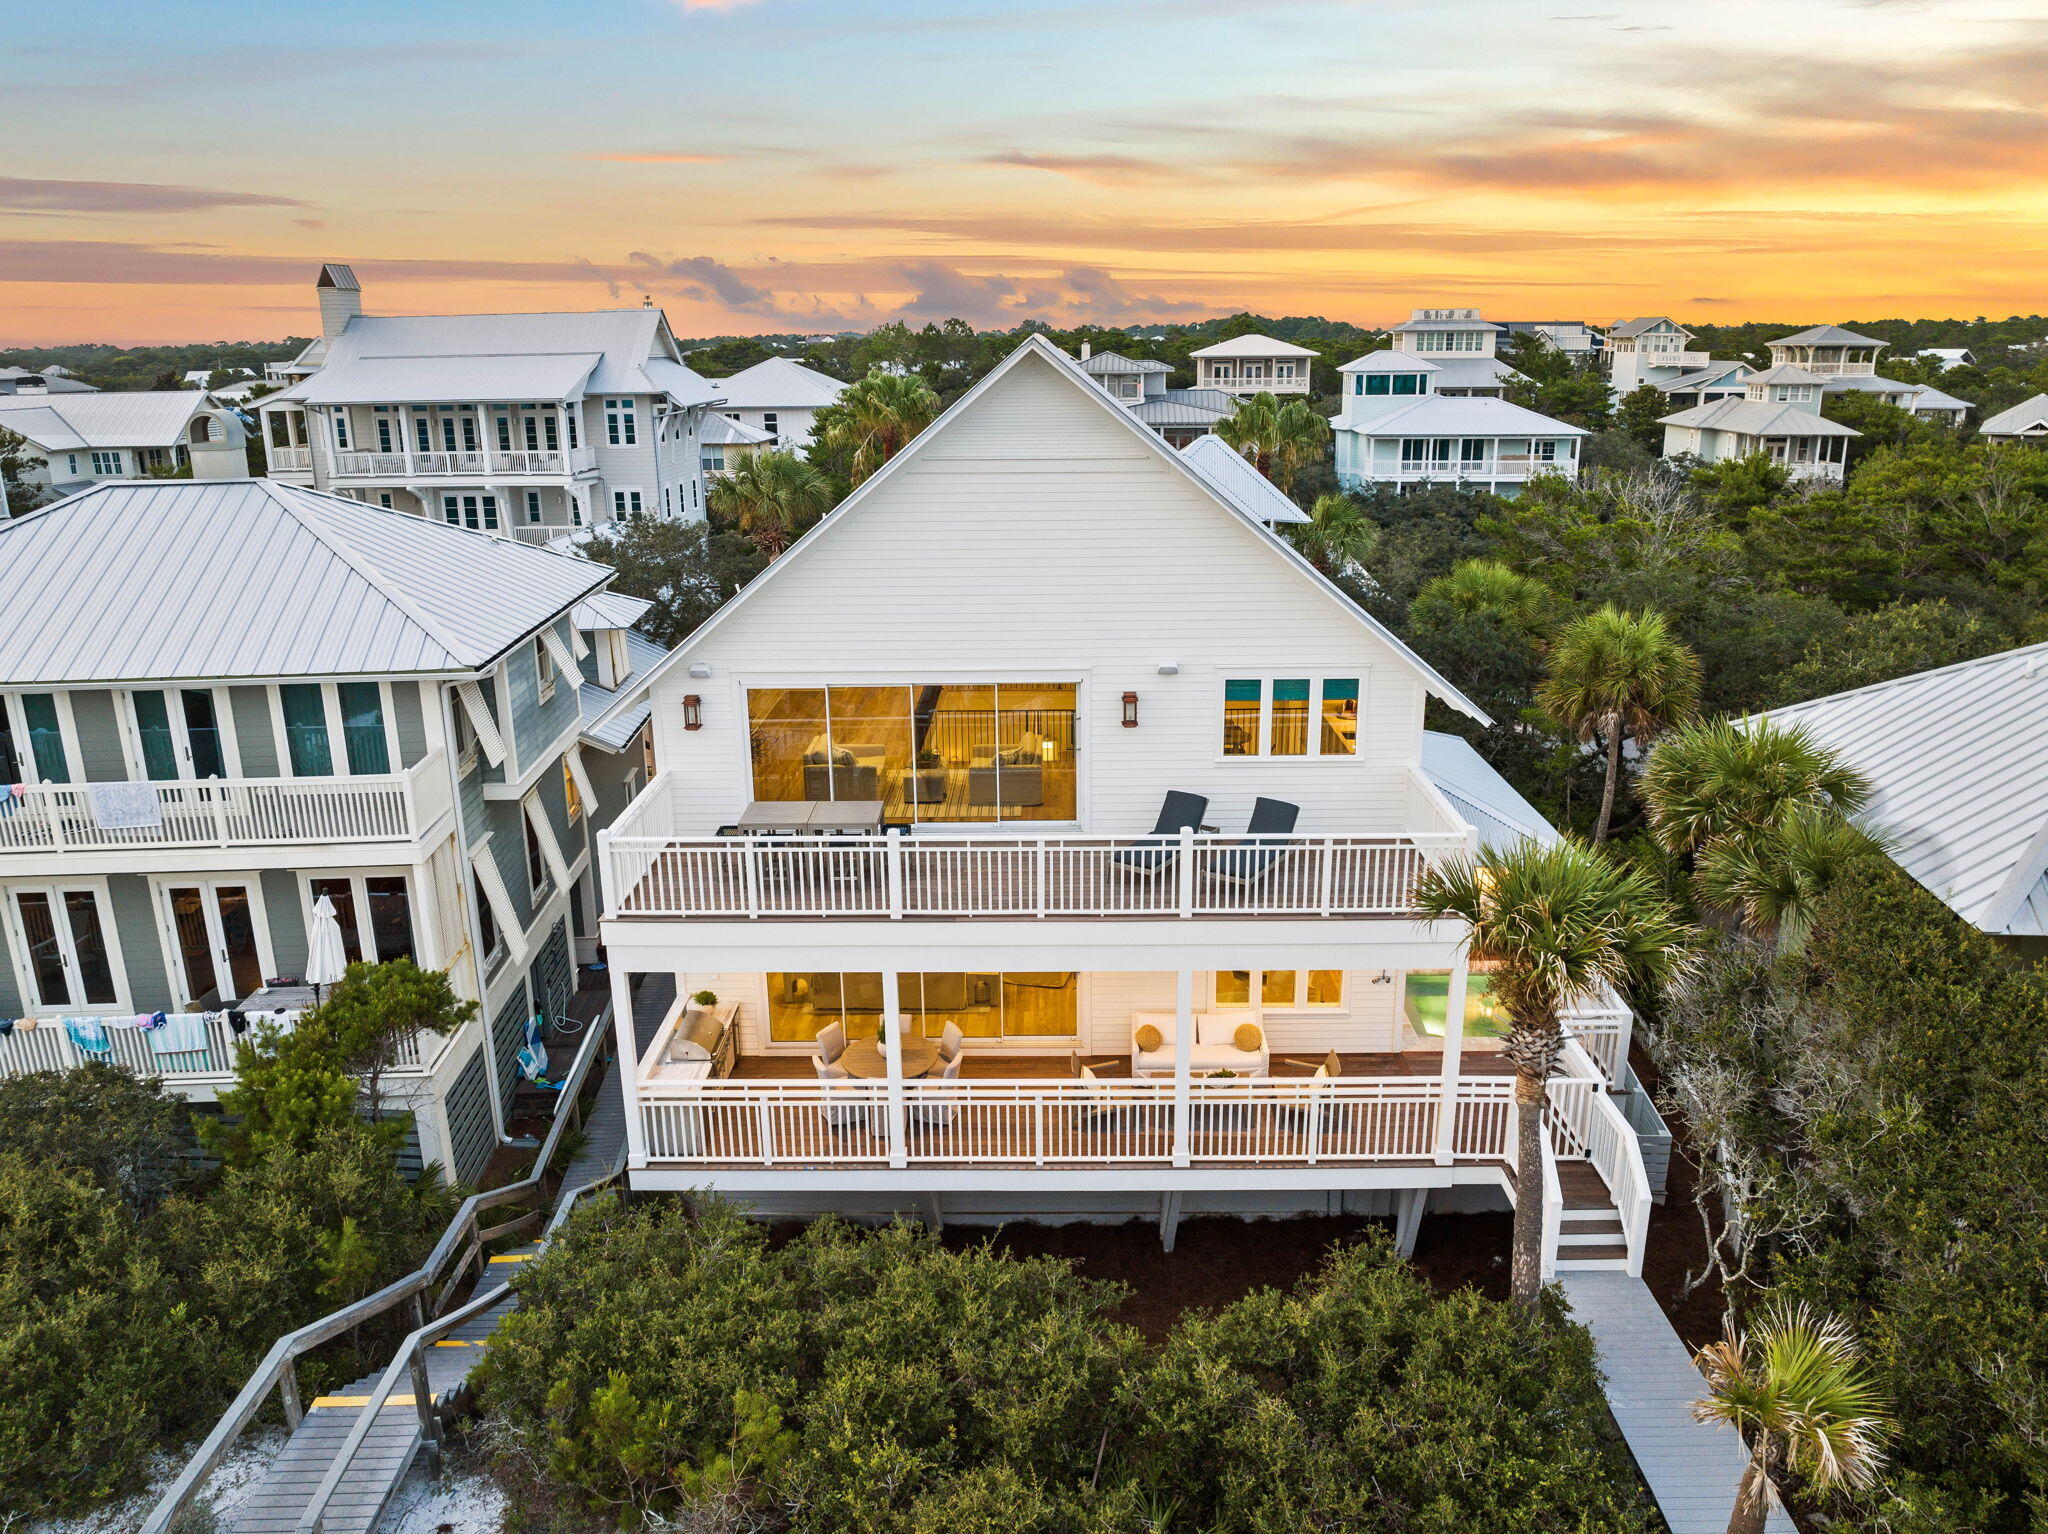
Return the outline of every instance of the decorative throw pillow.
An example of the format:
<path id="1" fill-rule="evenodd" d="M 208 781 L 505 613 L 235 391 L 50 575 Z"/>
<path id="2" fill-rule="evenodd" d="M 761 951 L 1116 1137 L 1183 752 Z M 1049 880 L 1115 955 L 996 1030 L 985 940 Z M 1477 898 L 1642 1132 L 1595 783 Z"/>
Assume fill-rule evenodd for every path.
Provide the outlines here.
<path id="1" fill-rule="evenodd" d="M 1340 1076 L 1344 1073 L 1341 1058 L 1337 1052 L 1333 1050 L 1327 1054 L 1324 1065 L 1331 1077 Z"/>
<path id="2" fill-rule="evenodd" d="M 1263 1035 L 1258 1025 L 1248 1022 L 1238 1026 L 1233 1036 L 1234 1045 L 1240 1052 L 1257 1053 L 1263 1046 Z"/>
<path id="3" fill-rule="evenodd" d="M 853 767 L 858 765 L 857 758 L 850 748 L 842 747 L 837 750 L 834 759 L 835 764 L 844 767 Z"/>
<path id="4" fill-rule="evenodd" d="M 1136 1029 L 1132 1040 L 1140 1052 L 1149 1053 L 1159 1050 L 1163 1043 L 1163 1037 L 1159 1029 L 1151 1023 L 1145 1023 Z"/>

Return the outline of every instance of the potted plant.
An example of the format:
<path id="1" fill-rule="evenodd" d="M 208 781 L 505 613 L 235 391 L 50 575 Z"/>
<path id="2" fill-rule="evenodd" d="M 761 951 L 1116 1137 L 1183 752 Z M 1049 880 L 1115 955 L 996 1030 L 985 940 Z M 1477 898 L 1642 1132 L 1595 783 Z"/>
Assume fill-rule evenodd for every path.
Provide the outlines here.
<path id="1" fill-rule="evenodd" d="M 719 996 L 708 988 L 694 993 L 691 998 L 692 1003 L 701 1008 L 708 1010 L 718 1004 Z"/>

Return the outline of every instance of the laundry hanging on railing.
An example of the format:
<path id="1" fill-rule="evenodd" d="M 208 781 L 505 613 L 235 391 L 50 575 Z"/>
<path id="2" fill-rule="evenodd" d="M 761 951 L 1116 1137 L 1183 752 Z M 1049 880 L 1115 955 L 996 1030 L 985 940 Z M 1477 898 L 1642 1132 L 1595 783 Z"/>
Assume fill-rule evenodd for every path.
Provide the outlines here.
<path id="1" fill-rule="evenodd" d="M 102 1020 L 90 1017 L 64 1017 L 62 1023 L 73 1045 L 83 1053 L 96 1056 L 108 1055 L 111 1051 L 111 1041 Z"/>
<path id="2" fill-rule="evenodd" d="M 160 799 L 156 782 L 92 782 L 85 787 L 95 818 L 103 829 L 160 828 L 162 824 Z"/>
<path id="3" fill-rule="evenodd" d="M 152 1052 L 161 1055 L 204 1052 L 209 1046 L 208 1021 L 219 1014 L 211 1013 L 188 1013 L 168 1014 L 158 1013 L 159 1026 L 149 1033 Z"/>

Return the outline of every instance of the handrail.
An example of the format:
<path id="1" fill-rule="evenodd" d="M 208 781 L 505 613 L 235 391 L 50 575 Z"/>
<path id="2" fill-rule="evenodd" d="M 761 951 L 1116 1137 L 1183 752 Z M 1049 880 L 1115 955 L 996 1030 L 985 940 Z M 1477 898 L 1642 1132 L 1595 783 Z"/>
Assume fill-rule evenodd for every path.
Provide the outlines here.
<path id="1" fill-rule="evenodd" d="M 520 1181 L 466 1198 L 421 1266 L 378 1291 L 280 1337 L 142 1525 L 139 1534 L 167 1534 L 174 1520 L 187 1510 L 217 1466 L 259 1410 L 273 1387 L 280 1391 L 288 1429 L 296 1429 L 301 1416 L 295 1370 L 298 1356 L 409 1299 L 424 1323 L 424 1298 L 449 1255 L 475 1230 L 479 1213 L 522 1196 L 540 1184 L 575 1110 L 575 1099 L 599 1047 L 610 1038 L 611 1001 L 607 999 L 602 1013 L 590 1023 L 561 1089 L 561 1108 L 543 1141 L 532 1172 Z M 468 1263 L 468 1252 L 441 1292 L 444 1298 Z M 499 1235 L 523 1222 L 513 1221 L 493 1233 Z"/>

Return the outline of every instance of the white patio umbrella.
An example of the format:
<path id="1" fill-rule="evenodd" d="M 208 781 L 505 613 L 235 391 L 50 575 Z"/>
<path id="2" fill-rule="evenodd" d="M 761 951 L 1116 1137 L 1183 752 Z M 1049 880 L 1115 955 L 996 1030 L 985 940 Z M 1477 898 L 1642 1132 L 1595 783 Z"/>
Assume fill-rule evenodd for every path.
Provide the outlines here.
<path id="1" fill-rule="evenodd" d="M 309 936 L 306 981 L 314 987 L 318 1000 L 322 987 L 338 982 L 344 975 L 347 963 L 342 933 L 331 897 L 323 895 L 315 904 Z"/>

